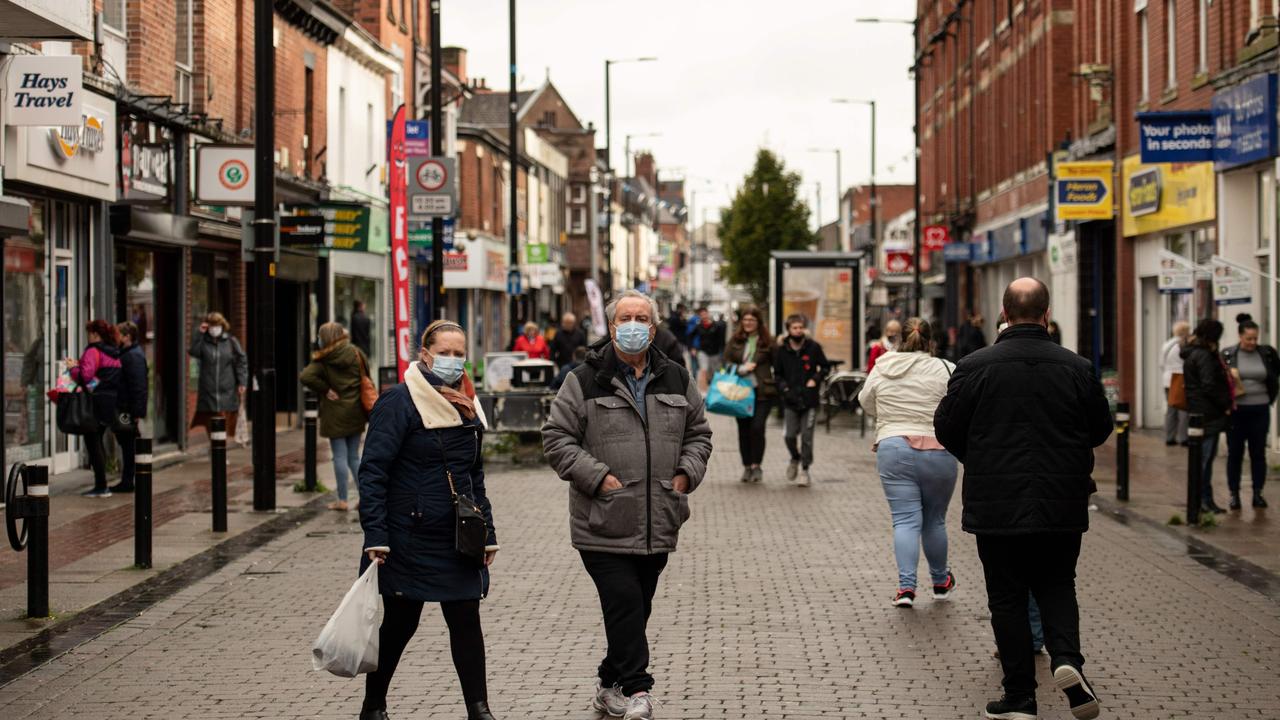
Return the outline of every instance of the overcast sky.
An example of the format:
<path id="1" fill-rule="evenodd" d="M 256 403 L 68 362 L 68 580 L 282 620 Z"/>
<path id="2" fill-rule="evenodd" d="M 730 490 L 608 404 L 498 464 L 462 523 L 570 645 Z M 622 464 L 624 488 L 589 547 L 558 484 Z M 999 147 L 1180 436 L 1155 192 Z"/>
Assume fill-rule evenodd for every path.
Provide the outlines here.
<path id="1" fill-rule="evenodd" d="M 812 204 L 816 183 L 822 183 L 822 221 L 835 220 L 835 154 L 806 152 L 810 148 L 841 149 L 844 186 L 866 183 L 870 172 L 870 109 L 865 106 L 832 104 L 832 97 L 877 100 L 878 182 L 883 183 L 912 181 L 912 83 L 908 72 L 913 47 L 910 25 L 854 23 L 862 17 L 911 18 L 914 0 L 646 0 L 518 0 L 518 69 L 521 89 L 534 89 L 549 75 L 580 119 L 598 126 L 598 146 L 604 146 L 604 60 L 656 55 L 658 62 L 612 66 L 613 164 L 621 173 L 625 135 L 660 133 L 660 138 L 633 138 L 633 149 L 653 150 L 662 179 L 684 177 L 698 193 L 696 215 L 713 219 L 749 170 L 757 147 L 769 147 L 804 176 L 804 194 Z M 485 78 L 492 89 L 508 87 L 508 3 L 504 0 L 442 0 L 442 42 L 467 48 L 468 75 Z"/>

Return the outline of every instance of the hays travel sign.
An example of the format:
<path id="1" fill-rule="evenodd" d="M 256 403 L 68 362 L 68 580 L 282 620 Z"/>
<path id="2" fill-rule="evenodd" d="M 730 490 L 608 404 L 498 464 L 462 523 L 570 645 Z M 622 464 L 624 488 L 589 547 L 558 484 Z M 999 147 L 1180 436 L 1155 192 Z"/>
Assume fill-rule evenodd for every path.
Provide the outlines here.
<path id="1" fill-rule="evenodd" d="M 32 55 L 12 57 L 5 79 L 3 116 L 6 124 L 14 126 L 75 126 L 81 124 L 82 66 L 83 59 L 79 56 L 52 56 Z"/>

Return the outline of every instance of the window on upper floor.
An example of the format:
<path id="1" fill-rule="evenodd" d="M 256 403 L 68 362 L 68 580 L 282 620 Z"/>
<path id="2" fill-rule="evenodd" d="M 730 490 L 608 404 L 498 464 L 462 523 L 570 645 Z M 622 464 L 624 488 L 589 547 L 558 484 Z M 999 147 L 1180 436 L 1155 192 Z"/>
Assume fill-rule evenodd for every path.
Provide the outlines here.
<path id="1" fill-rule="evenodd" d="M 587 230 L 587 207 L 576 206 L 569 209 L 570 215 L 570 223 L 569 232 L 573 234 L 584 234 Z"/>
<path id="2" fill-rule="evenodd" d="M 1174 89 L 1177 85 L 1177 60 L 1176 37 L 1177 33 L 1176 0 L 1166 0 L 1165 4 L 1166 65 L 1166 89 Z"/>
<path id="3" fill-rule="evenodd" d="M 126 32 L 126 0 L 103 0 L 102 7 L 102 19 L 104 26 L 122 33 Z"/>
<path id="4" fill-rule="evenodd" d="M 1145 7 L 1138 12 L 1138 24 L 1140 63 L 1140 98 L 1143 103 L 1148 102 L 1150 97 L 1150 68 L 1148 16 Z"/>
<path id="5" fill-rule="evenodd" d="M 587 203 L 587 185 L 580 183 L 576 183 L 571 186 L 571 194 L 570 201 L 574 203 Z"/>
<path id="6" fill-rule="evenodd" d="M 1208 70 L 1208 30 L 1209 0 L 1196 0 L 1197 6 L 1197 74 L 1206 74 Z"/>
<path id="7" fill-rule="evenodd" d="M 174 97 L 177 104 L 188 104 L 192 102 L 192 82 L 194 58 L 193 45 L 193 0 L 175 0 L 175 25 L 176 29 L 175 48 L 175 84 Z"/>

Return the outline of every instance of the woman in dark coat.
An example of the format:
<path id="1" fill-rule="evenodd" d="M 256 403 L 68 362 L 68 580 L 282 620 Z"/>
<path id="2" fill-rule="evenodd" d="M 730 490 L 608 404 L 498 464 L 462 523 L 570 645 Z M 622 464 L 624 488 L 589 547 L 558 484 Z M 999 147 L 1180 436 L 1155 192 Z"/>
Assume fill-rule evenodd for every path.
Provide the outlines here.
<path id="1" fill-rule="evenodd" d="M 248 379 L 247 357 L 239 343 L 230 333 L 230 325 L 221 313 L 211 311 L 197 328 L 188 354 L 198 362 L 198 392 L 196 410 L 191 427 L 204 426 L 207 430 L 209 418 L 219 415 L 226 417 L 226 430 L 229 437 L 234 437 L 241 398 L 245 392 Z"/>
<path id="2" fill-rule="evenodd" d="M 1188 343 L 1181 352 L 1184 364 L 1183 372 L 1188 411 L 1203 416 L 1202 460 L 1203 470 L 1201 483 L 1202 495 L 1202 511 L 1220 513 L 1224 510 L 1215 504 L 1211 483 L 1213 462 L 1215 458 L 1221 433 L 1227 428 L 1228 418 L 1233 408 L 1234 400 L 1227 367 L 1218 351 L 1218 344 L 1224 331 L 1222 323 L 1211 318 L 1200 321 Z"/>
<path id="3" fill-rule="evenodd" d="M 763 477 L 762 462 L 765 451 L 768 419 L 776 401 L 777 394 L 772 371 L 774 341 L 769 332 L 762 313 L 756 308 L 750 307 L 742 310 L 737 330 L 729 340 L 724 353 L 725 363 L 736 365 L 740 375 L 753 378 L 756 390 L 754 414 L 751 418 L 737 418 L 740 457 L 743 465 L 742 482 L 761 482 Z"/>
<path id="4" fill-rule="evenodd" d="M 470 380 L 463 370 L 466 344 L 464 330 L 454 322 L 439 320 L 432 323 L 423 335 L 419 361 L 409 367 L 403 383 L 381 395 L 371 415 L 358 480 L 361 501 L 359 508 L 365 539 L 361 573 L 371 561 L 382 563 L 378 576 L 385 610 L 380 632 L 379 667 L 368 676 L 361 720 L 386 719 L 386 694 L 401 655 L 417 628 L 424 602 L 439 602 L 449 629 L 453 660 L 461 683 L 469 720 L 494 720 L 487 704 L 484 643 L 478 606 L 489 590 L 489 568 L 498 549 L 490 504 L 485 491 L 481 444 L 485 423 Z M 458 494 L 470 497 L 482 509 L 489 529 L 483 566 L 473 562 L 455 550 L 455 519 L 449 475 Z"/>
<path id="5" fill-rule="evenodd" d="M 132 421 L 130 426 L 112 428 L 121 451 L 122 469 L 120 482 L 109 489 L 113 492 L 133 493 L 135 473 L 135 449 L 134 440 L 140 435 L 140 423 L 146 417 L 149 390 L 147 361 L 140 341 L 140 330 L 134 322 L 125 321 L 116 326 L 120 341 L 121 378 L 117 409 L 119 415 L 129 417 Z"/>
<path id="6" fill-rule="evenodd" d="M 96 430 L 83 435 L 85 446 L 94 475 L 94 487 L 82 494 L 89 497 L 110 497 L 112 493 L 108 488 L 106 478 L 106 459 L 103 438 L 116 413 L 121 370 L 116 328 L 104 320 L 96 319 L 85 325 L 89 343 L 78 361 L 69 358 L 65 361 L 73 380 L 93 394 L 94 415 L 99 424 Z"/>
<path id="7" fill-rule="evenodd" d="M 360 349 L 351 342 L 345 328 L 337 322 L 329 322 L 319 326 L 318 337 L 322 347 L 313 354 L 313 361 L 304 368 L 300 376 L 300 382 L 319 396 L 318 418 L 320 435 L 329 439 L 332 452 L 338 500 L 328 506 L 331 510 L 348 511 L 348 473 L 358 482 L 359 446 L 367 421 L 364 408 L 361 403 L 361 378 L 367 374 L 367 360 Z"/>

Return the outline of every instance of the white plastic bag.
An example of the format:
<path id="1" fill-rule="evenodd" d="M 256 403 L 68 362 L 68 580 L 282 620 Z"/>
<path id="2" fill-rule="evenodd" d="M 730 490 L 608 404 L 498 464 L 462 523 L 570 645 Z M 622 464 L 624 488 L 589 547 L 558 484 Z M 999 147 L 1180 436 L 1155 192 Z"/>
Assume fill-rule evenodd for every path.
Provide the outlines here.
<path id="1" fill-rule="evenodd" d="M 323 629 L 314 644 L 312 650 L 313 669 L 324 670 L 341 677 L 354 677 L 359 674 L 375 671 L 378 666 L 380 616 L 382 612 L 382 601 L 379 591 L 377 563 L 371 563 L 369 568 L 357 579 Z"/>
<path id="2" fill-rule="evenodd" d="M 239 446 L 244 447 L 250 445 L 251 435 L 248 408 L 242 397 L 241 407 L 237 417 L 236 427 L 234 435 L 234 440 Z"/>

